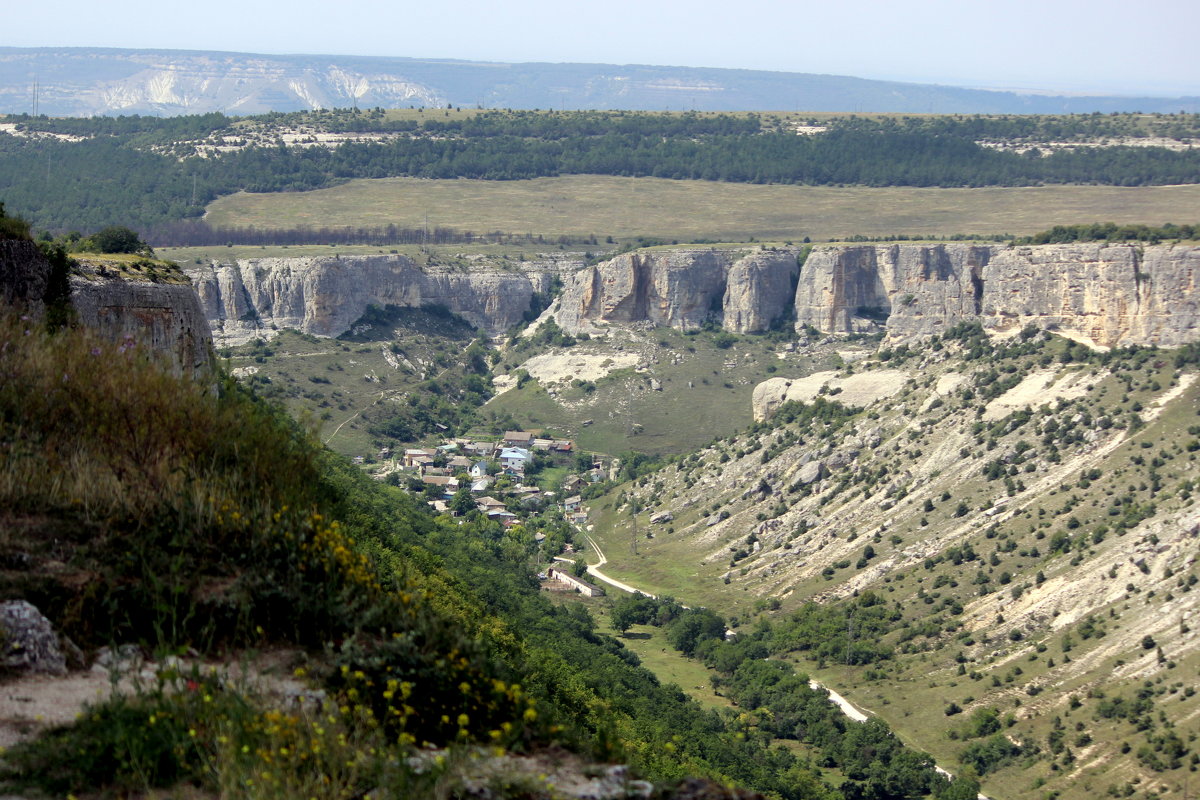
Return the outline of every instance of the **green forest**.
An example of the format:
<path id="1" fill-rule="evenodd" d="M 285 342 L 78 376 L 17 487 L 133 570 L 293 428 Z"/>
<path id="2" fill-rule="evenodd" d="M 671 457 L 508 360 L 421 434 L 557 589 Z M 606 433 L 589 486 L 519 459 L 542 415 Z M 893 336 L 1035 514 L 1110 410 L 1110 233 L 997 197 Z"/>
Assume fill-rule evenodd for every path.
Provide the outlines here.
<path id="1" fill-rule="evenodd" d="M 31 136 L 0 135 L 0 184 L 11 207 L 20 207 L 35 228 L 61 233 L 74 229 L 85 233 L 115 222 L 135 225 L 153 241 L 156 227 L 200 216 L 208 202 L 235 191 L 268 192 L 313 190 L 356 178 L 412 177 L 512 180 L 569 174 L 590 174 L 751 183 L 939 187 L 1023 186 L 1047 184 L 1168 185 L 1200 182 L 1200 152 L 1112 143 L 1152 135 L 1192 138 L 1200 127 L 1197 115 L 1087 115 L 1060 117 L 838 117 L 820 123 L 824 131 L 802 136 L 775 118 L 756 116 L 603 112 L 483 112 L 466 119 L 389 120 L 381 110 L 268 115 L 240 120 L 217 114 L 164 119 L 140 117 L 78 119 L 6 118 Z M 390 138 L 344 142 L 332 148 L 286 146 L 269 132 L 302 125 L 325 131 L 389 134 Z M 993 139 L 1029 143 L 1110 139 L 1110 146 L 1016 152 L 983 147 L 976 141 Z M 253 129 L 268 131 L 268 142 L 197 156 L 195 147 L 211 136 L 238 137 Z"/>

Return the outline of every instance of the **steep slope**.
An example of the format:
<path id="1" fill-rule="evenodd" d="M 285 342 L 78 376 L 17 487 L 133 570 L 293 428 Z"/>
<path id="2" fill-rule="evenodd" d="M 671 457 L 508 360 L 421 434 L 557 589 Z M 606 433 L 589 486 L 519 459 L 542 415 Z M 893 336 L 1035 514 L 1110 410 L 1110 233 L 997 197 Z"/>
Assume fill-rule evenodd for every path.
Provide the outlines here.
<path id="1" fill-rule="evenodd" d="M 1100 354 L 1029 327 L 1007 343 L 990 343 L 977 323 L 959 325 L 923 344 L 886 349 L 852 367 L 800 380 L 776 379 L 756 392 L 758 423 L 745 434 L 704 449 L 591 504 L 595 533 L 609 559 L 606 572 L 631 584 L 735 615 L 747 631 L 754 620 L 771 627 L 782 651 L 802 660 L 855 702 L 881 715 L 911 741 L 954 770 L 968 765 L 984 774 L 984 792 L 999 797 L 1087 797 L 1110 786 L 1117 794 L 1179 794 L 1195 754 L 1184 736 L 1200 714 L 1194 683 L 1200 652 L 1195 633 L 1196 538 L 1200 516 L 1194 495 L 1200 430 L 1195 411 L 1200 398 L 1192 351 L 1124 350 Z M 892 608 L 891 620 L 869 633 L 855 611 L 868 595 Z M 817 601 L 841 623 L 810 631 Z M 667 511 L 671 521 L 650 523 Z M 636 556 L 627 545 L 637 535 Z"/>

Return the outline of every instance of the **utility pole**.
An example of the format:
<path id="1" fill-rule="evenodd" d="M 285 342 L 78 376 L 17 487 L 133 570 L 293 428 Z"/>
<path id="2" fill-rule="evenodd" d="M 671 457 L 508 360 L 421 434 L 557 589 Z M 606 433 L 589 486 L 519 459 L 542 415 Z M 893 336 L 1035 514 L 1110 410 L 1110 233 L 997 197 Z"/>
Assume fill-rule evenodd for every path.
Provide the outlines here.
<path id="1" fill-rule="evenodd" d="M 631 511 L 632 527 L 632 531 L 631 548 L 632 554 L 636 556 L 638 552 L 637 548 L 639 532 L 639 528 L 636 511 Z"/>

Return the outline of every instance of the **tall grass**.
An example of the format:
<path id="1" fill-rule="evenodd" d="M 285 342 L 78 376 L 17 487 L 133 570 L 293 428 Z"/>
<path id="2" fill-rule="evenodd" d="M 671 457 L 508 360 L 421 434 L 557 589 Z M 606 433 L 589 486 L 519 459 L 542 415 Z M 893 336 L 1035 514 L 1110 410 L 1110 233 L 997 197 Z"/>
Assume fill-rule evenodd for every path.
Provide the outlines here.
<path id="1" fill-rule="evenodd" d="M 150 352 L 131 341 L 111 343 L 84 329 L 66 329 L 53 334 L 29 318 L 7 313 L 0 316 L 0 557 L 26 559 L 27 569 L 0 573 L 0 587 L 11 595 L 29 596 L 85 647 L 117 639 L 166 646 L 185 644 L 206 647 L 261 638 L 260 629 L 308 643 L 350 626 L 370 600 L 374 581 L 335 525 L 317 512 L 320 477 L 319 445 L 284 417 L 216 374 L 197 380 L 172 376 Z M 335 603 L 330 592 L 346 596 Z"/>
<path id="2" fill-rule="evenodd" d="M 502 747 L 548 735 L 549 725 L 512 675 L 471 631 L 481 624 L 425 588 L 440 585 L 454 595 L 433 564 L 415 565 L 394 549 L 372 560 L 328 509 L 348 506 L 347 491 L 363 492 L 360 512 L 387 501 L 335 471 L 314 439 L 282 414 L 215 373 L 196 380 L 175 376 L 135 342 L 108 342 L 86 330 L 64 328 L 54 332 L 34 319 L 0 312 L 0 596 L 29 598 L 63 631 L 85 648 L 133 641 L 163 652 L 194 646 L 205 652 L 278 643 L 306 647 L 314 659 L 312 675 L 327 687 L 337 712 L 310 719 L 235 702 L 211 704 L 177 688 L 113 701 L 89 712 L 79 725 L 33 746 L 10 779 L 57 787 L 115 786 L 144 787 L 191 779 L 225 788 L 253 772 L 275 776 L 241 797 L 284 797 L 305 790 L 303 781 L 333 779 L 362 789 L 358 765 L 345 775 L 325 766 L 295 775 L 278 758 L 301 743 L 311 754 L 335 741 L 388 742 L 393 746 L 480 742 Z M 224 739 L 254 734 L 267 745 L 226 751 Z M 413 512 L 398 505 L 385 513 L 394 532 Z M 92 756 L 61 764 L 61 743 Z M 381 752 L 361 769 L 380 770 L 397 759 Z M 372 774 L 367 783 L 392 779 Z"/>

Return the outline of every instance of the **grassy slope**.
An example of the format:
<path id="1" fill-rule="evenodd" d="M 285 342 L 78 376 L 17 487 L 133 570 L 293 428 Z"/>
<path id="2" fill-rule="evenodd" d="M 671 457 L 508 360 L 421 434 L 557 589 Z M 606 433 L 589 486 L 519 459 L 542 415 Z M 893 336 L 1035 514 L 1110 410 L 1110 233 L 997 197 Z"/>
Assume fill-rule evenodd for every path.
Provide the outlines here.
<path id="1" fill-rule="evenodd" d="M 226 350 L 228 368 L 239 370 L 244 380 L 252 380 L 263 395 L 281 401 L 293 416 L 310 422 L 321 441 L 334 451 L 347 456 L 375 457 L 381 446 L 394 446 L 401 442 L 375 436 L 367 430 L 372 421 L 386 416 L 390 404 L 403 404 L 425 379 L 443 376 L 447 371 L 461 372 L 456 356 L 469 344 L 473 333 L 467 326 L 417 310 L 410 310 L 391 329 L 370 331 L 366 336 L 324 339 L 285 329 L 264 346 L 254 343 Z M 398 359 L 407 359 L 412 368 Z"/>
<path id="2" fill-rule="evenodd" d="M 660 455 L 681 455 L 750 424 L 750 396 L 755 385 L 781 369 L 806 373 L 827 367 L 837 357 L 831 348 L 816 348 L 804 354 L 785 351 L 782 343 L 763 336 L 741 336 L 727 349 L 718 348 L 711 333 L 686 334 L 665 328 L 643 333 L 630 333 L 619 338 L 620 353 L 637 353 L 641 366 L 618 369 L 595 382 L 594 392 L 572 385 L 572 378 L 543 386 L 535 380 L 497 396 L 484 407 L 484 414 L 510 414 L 519 424 L 550 427 L 575 437 L 581 449 L 611 454 L 632 450 Z M 599 354 L 612 352 L 613 344 L 599 340 L 549 352 Z M 518 368 L 529 358 L 545 351 L 506 352 L 501 368 Z M 653 390 L 651 380 L 658 380 L 662 391 Z"/>
<path id="3" fill-rule="evenodd" d="M 1061 186 L 977 189 L 828 187 L 761 185 L 602 176 L 576 175 L 520 181 L 432 180 L 401 178 L 353 181 L 321 191 L 231 195 L 213 202 L 205 219 L 215 225 L 272 227 L 398 224 L 402 227 L 421 227 L 427 213 L 430 224 L 464 230 L 578 236 L 655 237 L 683 240 L 698 238 L 743 241 L 747 239 L 838 239 L 853 235 L 984 233 L 1028 234 L 1046 228 L 1046 219 L 1062 224 L 1102 221 L 1152 224 L 1193 219 L 1200 208 L 1200 186 L 1137 187 Z"/>
<path id="4" fill-rule="evenodd" d="M 703 453 L 703 469 L 680 473 L 673 466 L 647 479 L 636 495 L 648 505 L 642 517 L 661 509 L 673 509 L 677 518 L 668 526 L 640 525 L 655 538 L 642 540 L 635 557 L 629 549 L 629 508 L 617 506 L 615 492 L 592 503 L 597 536 L 610 560 L 610 575 L 750 620 L 759 597 L 782 597 L 785 612 L 805 599 L 870 587 L 897 601 L 914 622 L 932 620 L 941 604 L 926 606 L 918 595 L 957 598 L 966 608 L 960 623 L 978 639 L 973 645 L 950 634 L 944 611 L 938 633 L 910 654 L 872 670 L 805 663 L 806 667 L 866 708 L 881 714 L 910 742 L 952 767 L 963 744 L 947 737 L 968 715 L 947 717 L 943 709 L 953 700 L 969 712 L 988 704 L 1018 715 L 1014 736 L 1044 749 L 1056 717 L 1063 720 L 1076 763 L 1051 766 L 1048 759 L 1004 769 L 986 780 L 984 790 L 1002 797 L 1038 797 L 1037 780 L 1066 797 L 1083 797 L 1137 779 L 1139 792 L 1155 786 L 1178 792 L 1187 768 L 1157 772 L 1138 764 L 1136 753 L 1147 741 L 1128 722 L 1098 718 L 1096 698 L 1073 711 L 1066 696 L 1103 688 L 1110 695 L 1129 694 L 1145 680 L 1159 693 L 1155 707 L 1188 731 L 1200 710 L 1200 700 L 1189 695 L 1200 659 L 1191 634 L 1179 633 L 1196 609 L 1194 599 L 1177 584 L 1193 568 L 1181 529 L 1171 522 L 1194 502 L 1176 493 L 1194 472 L 1195 453 L 1185 449 L 1200 389 L 1194 385 L 1143 430 L 1095 460 L 1096 445 L 1078 444 L 1063 450 L 1063 464 L 1038 463 L 1037 471 L 1018 476 L 1037 491 L 1019 493 L 1010 503 L 1019 510 L 989 538 L 984 533 L 991 520 L 976 509 L 1004 493 L 1003 486 L 980 475 L 981 466 L 1021 438 L 1037 444 L 1038 438 L 1029 428 L 999 437 L 995 452 L 977 445 L 967 430 L 975 421 L 974 407 L 919 411 L 927 395 L 922 376 L 899 402 L 875 408 L 884 431 L 907 431 L 858 461 L 861 467 L 885 461 L 914 473 L 910 495 L 890 512 L 880 512 L 882 484 L 862 499 L 839 498 L 822 505 L 792 498 L 777 534 L 761 535 L 762 552 L 730 567 L 730 554 L 778 500 L 761 503 L 749 489 L 763 473 L 781 490 L 802 447 L 794 447 L 762 468 L 759 451 L 736 457 L 750 442 L 746 436 L 722 448 L 734 458 L 719 465 L 716 450 Z M 1128 494 L 1141 504 L 1150 501 L 1147 467 L 1153 457 L 1163 458 L 1164 489 L 1157 493 L 1158 517 L 1122 535 L 1109 531 L 1103 541 L 1069 555 L 1049 555 L 1047 546 L 1054 533 L 1076 530 L 1085 538 L 1098 526 L 1118 519 L 1109 513 L 1113 498 Z M 1178 380 L 1169 359 L 1151 360 L 1132 374 L 1132 390 L 1096 369 L 1094 389 L 1078 406 L 1096 415 L 1150 404 Z M 959 567 L 946 562 L 925 570 L 921 559 L 967 540 L 980 557 Z M 1104 620 L 1108 635 L 1084 640 L 1078 631 L 1084 611 Z M 733 512 L 729 522 L 710 530 L 699 515 L 715 505 Z M 1151 631 L 1171 662 L 1161 664 L 1138 641 Z M 871 542 L 879 554 L 865 571 L 854 568 L 854 561 Z M 1082 487 L 1077 483 L 1082 469 L 1096 466 L 1103 476 Z M 977 678 L 958 674 L 954 655 L 962 651 Z M 974 577 L 986 575 L 993 591 L 981 598 Z M 1073 636 L 1069 665 L 1064 658 L 1063 634 Z M 804 535 L 797 520 L 812 519 L 818 527 Z M 963 518 L 954 516 L 960 499 L 972 509 Z M 1026 587 L 1023 604 L 1010 597 L 1016 586 Z M 1035 588 L 1035 571 L 1046 575 L 1045 588 Z M 956 454 L 961 444 L 974 452 L 965 461 Z M 691 491 L 678 478 L 701 479 Z M 1070 516 L 1081 520 L 1078 530 L 1064 525 Z M 826 565 L 834 566 L 832 581 L 820 575 Z M 1023 632 L 1019 642 L 1006 638 L 1010 629 Z M 1119 753 L 1123 740 L 1132 743 L 1132 754 Z M 921 510 L 926 497 L 935 502 L 933 512 Z M 996 551 L 998 546 L 1011 539 L 1013 551 Z M 1095 743 L 1075 746 L 1084 732 Z M 937 424 L 927 430 L 916 426 L 927 419 Z M 1147 574 L 1132 563 L 1145 558 Z M 1015 576 L 1001 586 L 1002 571 Z M 1041 555 L 1022 555 L 1036 545 Z"/>

